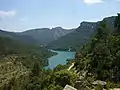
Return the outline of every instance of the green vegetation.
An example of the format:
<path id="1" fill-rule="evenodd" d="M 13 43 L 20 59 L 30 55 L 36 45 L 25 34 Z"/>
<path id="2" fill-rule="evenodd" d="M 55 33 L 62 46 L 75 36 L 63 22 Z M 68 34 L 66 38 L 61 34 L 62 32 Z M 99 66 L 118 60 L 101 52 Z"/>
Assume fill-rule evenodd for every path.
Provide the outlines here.
<path id="1" fill-rule="evenodd" d="M 34 44 L 32 43 L 37 44 L 39 43 L 33 38 L 33 37 L 25 35 L 20 35 L 17 33 L 12 32 L 4 31 L 0 29 L 0 37 L 7 37 L 14 40 L 26 43 L 27 44 Z"/>
<path id="2" fill-rule="evenodd" d="M 49 28 L 40 28 L 29 30 L 19 33 L 17 34 L 21 35 L 30 36 L 34 38 L 38 43 L 43 45 L 44 46 L 45 46 L 50 43 L 63 36 L 69 33 L 74 31 L 74 29 L 67 30 L 60 27 L 56 27 L 51 29 Z"/>
<path id="3" fill-rule="evenodd" d="M 72 72 L 70 72 L 66 69 L 69 67 L 62 65 L 57 66 L 54 70 L 47 70 L 43 68 L 47 65 L 48 65 L 48 63 L 47 58 L 52 55 L 54 54 L 44 48 L 43 48 L 36 46 L 23 44 L 19 42 L 13 40 L 6 37 L 0 37 L 0 41 L 1 45 L 0 50 L 0 71 L 1 69 L 0 76 L 0 90 L 45 90 L 43 89 L 52 90 L 62 90 L 66 84 L 70 84 L 70 85 L 74 86 L 74 83 L 77 77 L 77 75 Z"/>
<path id="4" fill-rule="evenodd" d="M 63 90 L 63 89 L 67 84 L 72 86 L 76 88 L 79 87 L 79 89 L 84 90 L 94 89 L 97 90 L 101 90 L 105 88 L 109 90 L 109 88 L 119 88 L 120 86 L 120 34 L 119 32 L 120 28 L 120 15 L 119 13 L 115 20 L 114 26 L 115 26 L 114 30 L 111 31 L 108 25 L 106 20 L 99 22 L 99 25 L 95 33 L 90 40 L 86 43 L 84 45 L 82 48 L 80 46 L 76 46 L 76 48 L 81 48 L 77 50 L 74 60 L 70 60 L 66 65 L 59 65 L 55 68 L 53 70 L 49 69 L 46 70 L 44 67 L 49 64 L 48 63 L 47 58 L 54 54 L 44 48 L 38 47 L 39 46 L 28 45 L 22 44 L 11 39 L 3 37 L 0 37 L 0 45 L 1 43 L 0 50 L 0 90 Z M 69 70 L 68 69 L 71 64 L 74 66 Z M 79 40 L 79 36 L 75 39 Z"/>
<path id="5" fill-rule="evenodd" d="M 41 67 L 48 65 L 48 63 L 47 58 L 51 56 L 52 55 L 54 54 L 49 51 L 45 49 L 34 45 L 35 46 L 31 45 L 28 45 L 22 44 L 13 40 L 9 39 L 10 38 L 0 37 L 0 44 L 1 42 L 0 49 L 0 58 L 7 57 L 5 56 L 9 56 L 13 55 L 11 56 L 16 56 L 18 60 L 20 60 L 23 64 L 29 68 L 32 68 L 34 63 L 35 62 L 39 63 Z"/>
<path id="6" fill-rule="evenodd" d="M 97 29 L 98 27 L 99 29 L 99 23 L 101 22 L 82 22 L 79 27 L 75 29 L 76 30 L 56 40 L 49 44 L 48 43 L 48 47 L 53 48 L 51 49 L 63 50 L 67 50 L 68 52 L 69 48 L 70 48 L 75 51 L 79 49 L 80 48 L 82 48 L 85 43 L 90 41 L 91 39 L 91 37 L 93 37 Z M 115 17 L 107 17 L 109 18 L 105 18 L 101 21 L 105 21 L 107 26 L 109 27 L 109 30 L 112 30 L 114 26 L 114 23 L 113 23 L 115 19 Z"/>
<path id="7" fill-rule="evenodd" d="M 30 81 L 31 80 L 33 79 L 34 81 L 34 76 L 37 77 L 41 75 L 39 72 L 43 73 L 42 68 L 48 65 L 48 61 L 47 58 L 54 54 L 44 48 L 38 47 L 38 46 L 23 44 L 14 40 L 10 39 L 6 37 L 0 37 L 0 69 L 1 70 L 0 75 L 0 85 L 1 89 L 0 90 L 26 90 L 27 87 Z"/>
<path id="8" fill-rule="evenodd" d="M 56 71 L 58 72 L 53 72 L 49 75 L 47 76 L 43 82 L 44 83 L 42 83 L 44 88 L 47 88 L 47 90 L 56 90 L 58 89 L 53 89 L 51 88 L 56 88 L 61 87 L 61 89 L 59 90 L 62 90 L 65 86 L 66 85 L 68 84 L 74 86 L 74 82 L 76 81 L 77 77 L 77 75 L 72 72 L 69 71 L 64 69 L 65 70 Z"/>
<path id="9" fill-rule="evenodd" d="M 75 56 L 79 58 L 76 58 L 75 61 L 75 65 L 78 71 L 84 70 L 85 72 L 86 70 L 88 71 L 86 77 L 84 78 L 89 81 L 90 76 L 94 81 L 96 80 L 100 80 L 105 81 L 110 83 L 107 83 L 107 87 L 105 88 L 113 88 L 118 87 L 120 86 L 119 81 L 120 83 L 120 76 L 119 78 L 120 72 L 120 36 L 119 31 L 120 19 L 120 15 L 118 14 L 115 21 L 115 28 L 114 32 L 111 32 L 108 28 L 106 24 L 106 22 L 100 22 L 100 25 L 96 33 L 96 35 L 92 38 L 92 42 L 85 44 L 85 45 L 81 50 L 79 53 L 80 53 L 80 55 L 78 54 Z M 102 87 L 100 86 L 95 87 L 98 88 L 95 90 L 99 90 Z M 91 74 L 92 76 L 89 75 Z M 111 83 L 113 84 L 110 84 Z"/>

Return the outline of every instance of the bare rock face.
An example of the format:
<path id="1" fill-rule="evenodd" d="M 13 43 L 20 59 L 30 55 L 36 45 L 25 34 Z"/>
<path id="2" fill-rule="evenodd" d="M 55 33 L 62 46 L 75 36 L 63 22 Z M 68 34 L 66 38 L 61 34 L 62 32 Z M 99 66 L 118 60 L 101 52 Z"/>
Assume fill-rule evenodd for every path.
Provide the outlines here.
<path id="1" fill-rule="evenodd" d="M 67 84 L 63 90 L 77 90 L 77 89 L 71 86 L 68 85 Z"/>
<path id="2" fill-rule="evenodd" d="M 56 40 L 49 44 L 49 46 L 53 48 L 54 49 L 63 49 L 67 50 L 66 49 L 68 50 L 68 47 L 71 47 L 72 50 L 77 49 L 78 45 L 79 47 L 84 45 L 86 41 L 88 41 L 94 34 L 99 27 L 100 21 L 96 22 L 90 22 L 84 21 L 82 22 L 81 22 L 79 27 L 74 30 L 73 32 L 69 33 L 62 37 Z M 109 27 L 109 30 L 114 30 L 114 22 L 115 18 L 114 16 L 112 17 L 108 17 L 103 19 L 102 21 L 105 21 L 107 26 L 108 29 Z"/>
<path id="3" fill-rule="evenodd" d="M 76 29 L 64 29 L 61 27 L 56 27 L 51 29 L 49 28 L 40 28 L 28 30 L 17 34 L 23 35 L 27 36 L 25 35 L 33 37 L 36 41 L 38 41 L 39 44 L 45 45 L 54 41 L 61 37 L 66 35 L 74 31 Z"/>

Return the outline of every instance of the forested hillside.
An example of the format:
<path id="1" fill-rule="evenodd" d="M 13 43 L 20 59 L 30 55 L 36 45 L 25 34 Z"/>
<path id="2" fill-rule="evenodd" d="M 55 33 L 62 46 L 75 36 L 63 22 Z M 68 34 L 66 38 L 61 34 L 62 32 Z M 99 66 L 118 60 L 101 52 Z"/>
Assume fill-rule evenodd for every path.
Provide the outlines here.
<path id="1" fill-rule="evenodd" d="M 76 90 L 93 90 L 91 89 L 100 90 L 106 89 L 109 90 L 115 88 L 120 88 L 120 61 L 119 63 L 120 57 L 120 32 L 119 34 L 120 26 L 120 14 L 118 14 L 118 16 L 112 22 L 110 21 L 109 23 L 113 23 L 113 27 L 112 25 L 110 29 L 108 25 L 107 26 L 108 22 L 105 21 L 107 20 L 104 20 L 100 22 L 95 34 L 90 39 L 81 49 L 80 45 L 79 48 L 76 53 L 75 58 L 74 60 L 69 61 L 67 65 L 58 65 L 48 76 L 43 82 L 46 87 L 49 87 L 48 90 L 61 90 L 68 84 L 78 89 Z M 75 66 L 71 67 L 70 65 L 72 64 Z M 69 65 L 71 68 L 72 69 L 68 69 Z M 47 81 L 47 85 L 46 83 Z"/>
<path id="2" fill-rule="evenodd" d="M 58 39 L 63 36 L 68 35 L 66 34 L 70 33 L 74 31 L 74 29 L 64 29 L 61 27 L 56 27 L 51 29 L 49 28 L 40 28 L 28 30 L 17 34 L 21 35 L 25 35 L 33 37 L 38 43 L 39 41 L 39 44 L 46 45 Z"/>
<path id="3" fill-rule="evenodd" d="M 100 25 L 98 29 L 97 30 L 96 35 L 92 38 L 92 42 L 90 42 L 84 45 L 84 47 L 76 54 L 75 65 L 76 69 L 82 73 L 82 71 L 87 73 L 86 74 L 81 80 L 83 79 L 86 80 L 84 85 L 82 86 L 80 90 L 82 90 L 89 87 L 90 89 L 95 88 L 97 89 L 95 90 L 103 90 L 103 88 L 105 88 L 109 90 L 111 88 L 120 88 L 120 15 L 119 13 L 117 17 L 116 17 L 114 26 L 115 28 L 114 32 L 111 32 L 110 30 L 107 26 L 105 21 L 100 22 Z M 104 85 L 99 82 L 100 83 L 97 83 L 93 82 L 98 80 L 102 80 L 100 81 L 105 84 Z M 95 84 L 96 84 L 96 86 L 92 85 Z M 105 81 L 107 83 L 104 83 Z M 103 80 L 104 82 L 102 82 Z"/>
<path id="4" fill-rule="evenodd" d="M 44 48 L 38 47 L 40 46 L 35 46 L 21 43 L 6 37 L 0 37 L 0 71 L 0 90 L 26 90 L 25 87 L 29 82 L 30 79 L 29 76 L 34 74 L 31 74 L 33 71 L 36 76 L 36 69 L 34 71 L 34 66 L 40 66 L 37 69 L 44 69 L 42 68 L 48 65 L 48 60 L 46 59 L 54 54 Z"/>
<path id="5" fill-rule="evenodd" d="M 32 64 L 36 61 L 39 63 L 40 63 L 44 66 L 48 64 L 46 59 L 50 56 L 51 56 L 50 50 L 49 52 L 47 49 L 39 47 L 39 46 L 34 45 L 30 45 L 24 44 L 8 38 L 2 37 L 0 37 L 0 45 L 1 43 L 0 48 L 0 57 L 5 57 L 11 55 L 15 55 L 19 57 L 24 64 L 28 65 L 28 66 Z"/>
<path id="6" fill-rule="evenodd" d="M 67 85 L 71 85 L 71 86 L 76 88 L 79 90 L 89 90 L 93 89 L 98 90 L 117 88 L 120 88 L 120 36 L 120 14 L 118 14 L 115 18 L 113 23 L 115 28 L 111 28 L 112 30 L 108 27 L 106 20 L 99 22 L 99 24 L 95 34 L 90 39 L 89 37 L 90 40 L 85 43 L 81 49 L 81 46 L 76 47 L 78 48 L 75 57 L 75 59 L 67 61 L 69 62 L 65 65 L 59 65 L 55 68 L 53 70 L 49 69 L 45 69 L 44 66 L 48 65 L 46 58 L 53 54 L 48 51 L 47 50 L 37 46 L 31 46 L 25 45 L 5 37 L 0 37 L 0 41 L 1 45 L 0 50 L 0 71 L 1 69 L 0 76 L 0 81 L 1 79 L 0 85 L 0 89 L 3 90 L 63 90 L 63 88 Z"/>
<path id="7" fill-rule="evenodd" d="M 38 44 L 37 39 L 36 41 L 33 37 L 25 35 L 18 35 L 18 34 L 14 32 L 10 32 L 2 30 L 0 30 L 0 37 L 7 37 L 20 42 L 28 44 Z"/>
<path id="8" fill-rule="evenodd" d="M 54 41 L 48 45 L 49 48 L 56 49 L 69 50 L 67 49 L 71 48 L 71 50 L 77 50 L 81 45 L 81 47 L 88 41 L 89 41 L 92 36 L 94 36 L 94 33 L 95 35 L 97 29 L 98 29 L 100 21 L 96 22 L 87 22 L 83 21 L 78 28 L 74 29 L 76 30 L 62 37 L 57 40 Z M 115 18 L 113 15 L 112 17 L 108 17 L 103 19 L 102 21 L 105 21 L 107 26 L 111 32 L 114 28 L 114 22 Z"/>

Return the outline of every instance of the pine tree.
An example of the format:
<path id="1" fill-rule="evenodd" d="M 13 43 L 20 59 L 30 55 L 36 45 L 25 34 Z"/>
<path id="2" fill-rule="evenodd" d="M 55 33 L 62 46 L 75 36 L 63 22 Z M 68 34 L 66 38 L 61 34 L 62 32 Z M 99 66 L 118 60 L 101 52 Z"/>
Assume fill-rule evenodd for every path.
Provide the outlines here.
<path id="1" fill-rule="evenodd" d="M 116 30 L 119 34 L 120 32 L 120 13 L 117 14 L 119 15 L 115 18 L 115 22 L 114 27 L 118 30 Z"/>
<path id="2" fill-rule="evenodd" d="M 32 74 L 35 76 L 39 76 L 40 72 L 40 68 L 38 63 L 36 61 L 33 67 Z"/>

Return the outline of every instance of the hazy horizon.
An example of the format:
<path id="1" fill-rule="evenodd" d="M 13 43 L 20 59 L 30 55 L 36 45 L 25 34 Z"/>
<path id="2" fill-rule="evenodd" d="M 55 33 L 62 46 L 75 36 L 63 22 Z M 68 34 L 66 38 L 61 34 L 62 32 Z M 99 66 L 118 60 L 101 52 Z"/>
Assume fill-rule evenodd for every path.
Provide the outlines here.
<path id="1" fill-rule="evenodd" d="M 112 1 L 106 0 L 59 0 L 61 1 L 53 0 L 48 0 L 50 1 L 44 0 L 21 0 L 17 1 L 15 0 L 11 0 L 9 3 L 8 0 L 0 0 L 1 5 L 0 8 L 0 29 L 6 30 L 9 31 L 13 31 L 18 32 L 36 28 L 48 28 L 61 27 L 66 29 L 77 28 L 83 20 L 84 21 L 88 21 L 92 22 L 99 21 L 106 17 L 112 16 L 116 16 L 118 12 L 120 12 L 119 7 L 120 9 L 120 0 L 110 0 Z"/>

